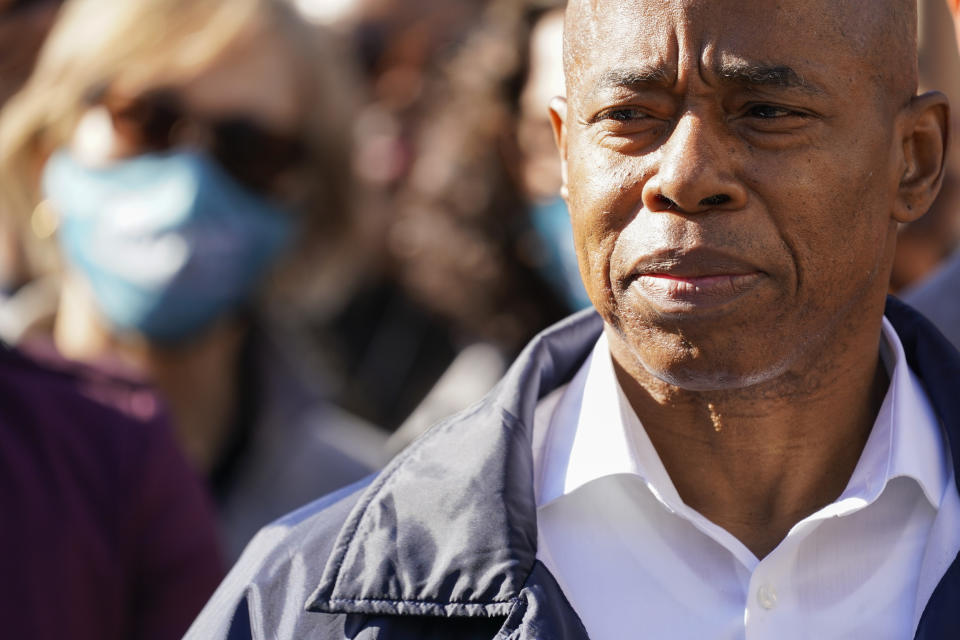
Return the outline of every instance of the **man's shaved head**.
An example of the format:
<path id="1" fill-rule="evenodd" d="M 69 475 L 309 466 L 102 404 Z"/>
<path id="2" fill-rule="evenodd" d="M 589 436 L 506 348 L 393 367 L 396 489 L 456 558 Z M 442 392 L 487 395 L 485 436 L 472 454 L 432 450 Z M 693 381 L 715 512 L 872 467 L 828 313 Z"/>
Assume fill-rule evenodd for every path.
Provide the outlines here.
<path id="1" fill-rule="evenodd" d="M 916 0 L 789 0 L 779 4 L 777 25 L 762 24 L 761 20 L 754 20 L 750 28 L 770 32 L 775 37 L 783 39 L 809 38 L 822 46 L 845 50 L 867 61 L 873 76 L 888 98 L 901 104 L 917 91 L 917 13 Z M 582 72 L 579 60 L 591 47 L 606 46 L 608 34 L 598 30 L 597 15 L 616 11 L 624 20 L 631 22 L 650 21 L 649 17 L 638 9 L 642 3 L 620 0 L 569 0 L 564 32 L 564 63 L 568 87 L 575 85 Z M 663 0 L 675 14 L 694 14 L 726 5 L 730 8 L 741 7 L 745 20 L 750 20 L 749 2 L 734 1 L 726 4 L 715 0 Z"/>

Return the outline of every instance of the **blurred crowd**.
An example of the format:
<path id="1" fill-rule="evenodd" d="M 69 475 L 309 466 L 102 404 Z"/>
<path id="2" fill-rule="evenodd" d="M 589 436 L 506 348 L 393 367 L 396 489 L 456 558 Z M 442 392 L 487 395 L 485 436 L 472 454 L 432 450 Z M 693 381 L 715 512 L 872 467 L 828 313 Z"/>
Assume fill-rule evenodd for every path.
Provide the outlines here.
<path id="1" fill-rule="evenodd" d="M 75 638 L 178 637 L 257 529 L 294 508 L 372 473 L 434 422 L 482 397 L 535 332 L 589 304 L 579 278 L 546 103 L 563 92 L 560 0 L 0 0 L 0 339 L 7 345 L 0 380 L 21 381 L 0 389 L 0 440 L 27 445 L 0 445 L 0 502 L 7 517 L 24 523 L 23 533 L 0 533 L 23 557 L 0 561 L 0 575 L 31 574 L 38 555 L 68 574 L 60 586 L 17 590 L 0 609 L 17 610 L 32 624 L 71 628 Z M 960 243 L 960 163 L 954 162 L 935 210 L 905 229 L 890 291 L 907 291 L 935 272 Z M 922 78 L 960 99 L 960 66 L 942 1 L 923 3 Z M 92 589 L 116 598 L 96 621 L 78 599 L 73 620 L 50 622 L 43 603 L 74 598 L 71 588 Z M 83 558 L 63 566 L 50 551 Z"/>

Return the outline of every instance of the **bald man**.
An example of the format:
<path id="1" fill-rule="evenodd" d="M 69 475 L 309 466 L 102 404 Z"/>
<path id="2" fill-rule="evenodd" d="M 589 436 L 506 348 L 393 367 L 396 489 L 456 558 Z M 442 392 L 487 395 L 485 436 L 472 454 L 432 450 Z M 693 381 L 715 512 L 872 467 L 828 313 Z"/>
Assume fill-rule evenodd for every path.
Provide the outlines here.
<path id="1" fill-rule="evenodd" d="M 262 532 L 193 628 L 192 638 L 456 639 L 621 640 L 628 638 L 957 638 L 960 631 L 960 501 L 954 471 L 960 460 L 960 356 L 921 316 L 886 296 L 898 225 L 926 212 L 942 181 L 948 110 L 941 94 L 916 95 L 915 6 L 906 0 L 573 0 L 566 17 L 565 65 L 567 96 L 550 103 L 581 273 L 594 308 L 538 336 L 491 395 L 470 409 L 439 424 L 373 479 L 306 507 Z"/>

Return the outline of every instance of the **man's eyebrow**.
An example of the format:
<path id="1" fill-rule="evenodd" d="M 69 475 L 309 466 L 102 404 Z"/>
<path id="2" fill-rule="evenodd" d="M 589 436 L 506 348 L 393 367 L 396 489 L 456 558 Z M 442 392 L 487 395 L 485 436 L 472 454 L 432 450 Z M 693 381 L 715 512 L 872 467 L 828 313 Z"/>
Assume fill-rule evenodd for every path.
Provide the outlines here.
<path id="1" fill-rule="evenodd" d="M 608 89 L 623 88 L 638 89 L 652 85 L 661 86 L 669 86 L 674 82 L 663 68 L 654 66 L 637 67 L 613 69 L 606 72 L 599 78 L 596 84 L 596 89 Z"/>
<path id="2" fill-rule="evenodd" d="M 737 61 L 721 63 L 714 71 L 716 76 L 726 82 L 748 86 L 771 87 L 786 89 L 799 89 L 809 93 L 819 95 L 825 93 L 821 88 L 809 82 L 799 73 L 787 65 L 773 64 L 759 64 Z M 605 72 L 598 80 L 594 89 L 608 89 L 625 88 L 639 90 L 652 86 L 669 87 L 674 83 L 674 78 L 661 66 L 646 66 L 614 69 Z"/>
<path id="3" fill-rule="evenodd" d="M 803 76 L 787 65 L 769 65 L 740 62 L 724 62 L 717 67 L 715 72 L 718 77 L 727 82 L 749 86 L 771 87 L 785 89 L 800 89 L 813 94 L 820 94 L 824 93 L 822 89 L 808 82 Z"/>

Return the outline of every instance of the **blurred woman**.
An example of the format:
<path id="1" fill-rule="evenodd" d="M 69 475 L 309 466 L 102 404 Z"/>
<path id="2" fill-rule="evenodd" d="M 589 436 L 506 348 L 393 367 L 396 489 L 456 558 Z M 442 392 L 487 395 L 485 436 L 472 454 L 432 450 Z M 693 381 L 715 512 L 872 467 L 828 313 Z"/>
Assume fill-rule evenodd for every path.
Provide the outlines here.
<path id="1" fill-rule="evenodd" d="M 27 230 L 33 276 L 56 296 L 48 310 L 34 304 L 10 338 L 29 345 L 46 331 L 62 356 L 149 379 L 169 403 L 184 450 L 209 480 L 219 506 L 230 557 L 236 555 L 258 526 L 307 500 L 366 475 L 379 461 L 380 432 L 323 402 L 322 392 L 307 380 L 309 346 L 295 339 L 297 324 L 347 290 L 363 251 L 350 244 L 349 118 L 352 88 L 331 37 L 307 25 L 280 0 L 127 0 L 105 9 L 99 0 L 67 1 L 27 86 L 7 106 L 0 121 L 0 170 L 5 204 Z"/>
<path id="2" fill-rule="evenodd" d="M 424 89 L 424 110 L 414 138 L 414 162 L 397 195 L 397 210 L 390 228 L 389 245 L 399 279 L 419 302 L 446 320 L 453 341 L 462 346 L 447 371 L 392 438 L 391 448 L 399 449 L 436 420 L 479 399 L 497 380 L 518 351 L 535 333 L 574 310 L 588 306 L 577 269 L 567 211 L 560 196 L 560 164 L 547 114 L 548 99 L 564 92 L 559 56 L 561 49 L 562 3 L 558 0 L 491 0 L 460 46 L 451 52 L 441 70 Z"/>
<path id="3" fill-rule="evenodd" d="M 222 577 L 223 571 L 212 508 L 196 474 L 183 458 L 153 392 L 141 386 L 109 378 L 81 366 L 46 367 L 0 343 L 0 511 L 4 516 L 0 546 L 9 551 L 0 556 L 0 609 L 4 637 L 43 640 L 68 637 L 78 640 L 173 640 L 180 638 Z M 60 0 L 0 0 L 0 106 L 23 85 L 59 8 Z M 5 244 L 0 250 L 0 285 L 5 289 L 19 281 L 17 243 Z M 0 237 L 7 240 L 8 218 L 0 219 Z"/>

